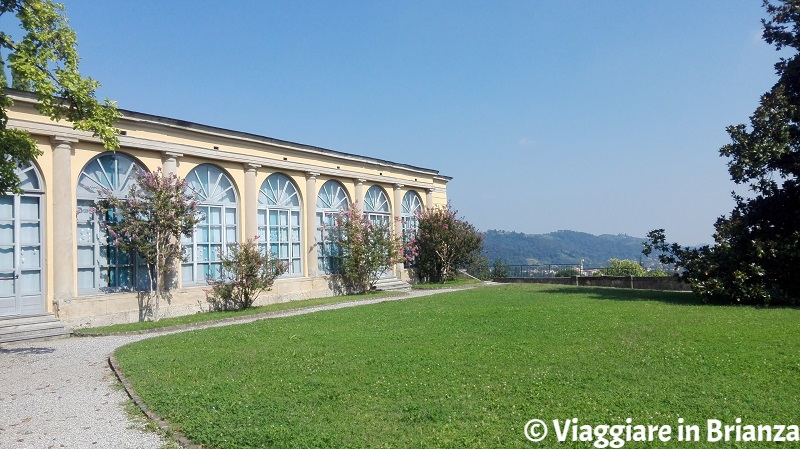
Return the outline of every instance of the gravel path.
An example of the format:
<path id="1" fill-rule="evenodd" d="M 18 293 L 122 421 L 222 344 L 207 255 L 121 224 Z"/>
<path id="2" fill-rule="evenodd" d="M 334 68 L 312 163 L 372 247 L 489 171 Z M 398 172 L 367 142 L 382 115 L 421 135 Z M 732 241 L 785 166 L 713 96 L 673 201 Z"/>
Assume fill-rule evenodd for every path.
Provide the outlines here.
<path id="1" fill-rule="evenodd" d="M 124 409 L 128 398 L 108 365 L 108 358 L 115 349 L 125 344 L 156 336 L 190 329 L 164 331 L 141 335 L 123 335 L 0 344 L 0 448 L 37 449 L 61 448 L 76 449 L 157 449 L 167 447 L 167 441 L 156 433 L 144 430 L 145 421 L 136 419 Z M 413 290 L 406 295 L 326 305 L 272 314 L 269 318 L 282 317 L 428 295 L 452 291 L 457 289 Z M 244 323 L 266 318 L 261 317 L 222 323 L 209 323 L 193 329 Z"/>

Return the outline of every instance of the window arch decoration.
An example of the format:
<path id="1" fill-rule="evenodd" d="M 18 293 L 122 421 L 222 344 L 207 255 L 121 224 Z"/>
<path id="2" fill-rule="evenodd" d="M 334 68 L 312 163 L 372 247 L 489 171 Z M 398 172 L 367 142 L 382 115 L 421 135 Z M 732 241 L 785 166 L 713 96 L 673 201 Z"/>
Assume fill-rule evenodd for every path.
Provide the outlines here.
<path id="1" fill-rule="evenodd" d="M 422 206 L 421 197 L 414 190 L 410 190 L 405 193 L 402 199 L 401 224 L 402 224 L 402 238 L 404 243 L 407 243 L 414 235 L 418 227 L 417 214 L 422 211 Z"/>
<path id="2" fill-rule="evenodd" d="M 125 198 L 139 171 L 144 171 L 143 166 L 130 156 L 119 152 L 98 155 L 89 161 L 83 168 L 79 176 L 76 190 L 77 206 L 77 270 L 78 292 L 85 294 L 122 291 L 145 290 L 149 289 L 146 265 L 133 254 L 119 250 L 100 224 L 100 218 L 94 207 L 95 200 L 112 195 L 118 198 Z"/>
<path id="3" fill-rule="evenodd" d="M 334 180 L 328 180 L 322 186 L 319 192 L 316 204 L 316 219 L 318 250 L 318 268 L 321 273 L 332 274 L 338 272 L 341 249 L 331 242 L 329 231 L 340 211 L 349 209 L 350 200 L 346 190 L 342 184 Z"/>
<path id="4" fill-rule="evenodd" d="M 301 249 L 301 210 L 300 197 L 296 186 L 289 177 L 281 173 L 274 173 L 265 179 L 261 186 L 258 197 L 258 243 L 263 252 L 270 251 L 272 255 L 287 264 L 288 270 L 284 276 L 302 276 Z"/>
<path id="5" fill-rule="evenodd" d="M 388 226 L 391 220 L 390 204 L 386 192 L 379 186 L 373 185 L 366 192 L 364 200 L 364 216 L 367 217 L 370 222 Z"/>
<path id="6" fill-rule="evenodd" d="M 32 163 L 14 169 L 20 181 L 19 186 L 23 193 L 0 195 L 0 316 L 35 314 L 44 312 L 42 257 L 43 237 L 43 205 L 42 196 L 44 192 L 42 179 L 39 171 Z"/>
<path id="7" fill-rule="evenodd" d="M 182 236 L 182 245 L 187 261 L 182 264 L 182 286 L 206 285 L 208 279 L 219 279 L 221 272 L 221 262 L 218 256 L 226 249 L 228 244 L 236 243 L 238 234 L 238 217 L 237 194 L 232 180 L 221 168 L 211 164 L 202 164 L 191 170 L 185 179 L 197 202 L 201 220 L 195 227 L 191 236 Z"/>

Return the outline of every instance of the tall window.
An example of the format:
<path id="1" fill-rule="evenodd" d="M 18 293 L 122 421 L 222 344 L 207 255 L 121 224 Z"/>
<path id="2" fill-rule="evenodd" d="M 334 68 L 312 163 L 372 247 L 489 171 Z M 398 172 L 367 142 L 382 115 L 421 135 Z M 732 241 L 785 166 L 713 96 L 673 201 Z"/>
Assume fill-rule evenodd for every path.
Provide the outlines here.
<path id="1" fill-rule="evenodd" d="M 385 192 L 381 187 L 374 185 L 368 189 L 364 199 L 364 215 L 373 223 L 378 223 L 384 225 L 388 225 L 391 220 L 389 200 Z"/>
<path id="2" fill-rule="evenodd" d="M 44 312 L 42 277 L 42 196 L 43 192 L 41 178 L 36 168 L 32 165 L 28 165 L 15 171 L 20 180 L 20 188 L 25 192 L 21 195 L 0 195 L 0 316 L 36 314 Z"/>
<path id="3" fill-rule="evenodd" d="M 288 265 L 286 276 L 302 276 L 301 255 L 301 232 L 300 199 L 297 189 L 293 182 L 284 174 L 276 173 L 269 176 L 262 184 L 258 198 L 258 221 L 259 245 L 263 251 L 268 251 Z"/>
<path id="4" fill-rule="evenodd" d="M 334 224 L 335 218 L 341 210 L 347 210 L 349 207 L 349 199 L 343 185 L 335 180 L 329 180 L 323 184 L 318 195 L 316 206 L 316 218 L 318 250 L 318 268 L 321 272 L 329 274 L 338 272 L 338 257 L 341 256 L 341 250 L 331 242 L 331 237 L 328 233 L 331 226 Z"/>
<path id="5" fill-rule="evenodd" d="M 417 214 L 422 208 L 421 197 L 414 191 L 407 191 L 402 200 L 402 210 L 401 214 L 402 232 L 403 243 L 408 242 L 415 234 L 418 227 L 417 218 Z"/>
<path id="6" fill-rule="evenodd" d="M 198 209 L 201 214 L 201 221 L 195 227 L 193 234 L 182 238 L 183 251 L 189 260 L 182 265 L 182 286 L 206 285 L 208 279 L 219 279 L 221 271 L 221 264 L 219 256 L 226 248 L 227 244 L 237 242 L 238 229 L 237 196 L 231 179 L 218 167 L 208 164 L 203 164 L 193 169 L 186 178 L 188 184 L 198 202 Z"/>
<path id="7" fill-rule="evenodd" d="M 89 161 L 80 173 L 76 192 L 77 204 L 77 243 L 78 289 L 79 293 L 90 293 L 124 291 L 130 291 L 136 289 L 146 290 L 148 287 L 147 266 L 131 253 L 120 251 L 101 226 L 98 214 L 94 207 L 94 202 L 98 199 L 110 194 L 118 198 L 126 197 L 130 187 L 135 181 L 136 170 L 144 170 L 134 159 L 120 152 L 102 154 Z M 113 215 L 102 218 L 113 219 Z"/>

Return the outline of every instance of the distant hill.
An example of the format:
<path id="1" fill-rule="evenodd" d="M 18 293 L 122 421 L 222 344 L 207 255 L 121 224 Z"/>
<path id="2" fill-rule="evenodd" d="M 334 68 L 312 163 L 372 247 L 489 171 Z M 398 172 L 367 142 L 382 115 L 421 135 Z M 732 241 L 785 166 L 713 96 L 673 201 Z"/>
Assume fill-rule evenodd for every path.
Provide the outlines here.
<path id="1" fill-rule="evenodd" d="M 497 259 L 501 259 L 508 264 L 578 264 L 583 260 L 586 267 L 602 267 L 609 258 L 639 260 L 646 266 L 657 263 L 656 259 L 647 260 L 642 254 L 642 242 L 647 239 L 621 235 L 612 235 L 606 234 L 597 236 L 587 233 L 565 230 L 544 234 L 528 234 L 498 230 L 490 230 L 484 233 L 484 254 L 492 264 Z"/>

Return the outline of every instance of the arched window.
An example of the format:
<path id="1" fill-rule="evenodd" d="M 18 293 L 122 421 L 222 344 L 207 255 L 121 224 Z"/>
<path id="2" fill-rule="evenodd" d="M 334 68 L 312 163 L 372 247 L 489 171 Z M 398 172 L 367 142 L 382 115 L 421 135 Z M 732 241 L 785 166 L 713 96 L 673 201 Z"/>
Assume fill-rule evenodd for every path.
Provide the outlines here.
<path id="1" fill-rule="evenodd" d="M 297 188 L 291 180 L 284 174 L 274 173 L 263 182 L 260 189 L 258 199 L 258 220 L 259 246 L 265 251 L 270 251 L 273 256 L 288 264 L 287 276 L 302 276 L 301 255 L 301 215 L 300 200 Z"/>
<path id="2" fill-rule="evenodd" d="M 42 211 L 43 207 L 42 200 L 43 189 L 40 174 L 32 164 L 21 168 L 17 168 L 15 172 L 20 180 L 20 188 L 25 192 L 20 195 L 0 195 L 0 316 L 37 314 L 44 312 L 42 268 L 42 248 L 43 240 Z"/>
<path id="3" fill-rule="evenodd" d="M 219 256 L 229 243 L 237 243 L 238 227 L 237 195 L 231 179 L 218 167 L 210 164 L 203 164 L 194 168 L 188 175 L 186 180 L 198 203 L 198 210 L 201 214 L 201 220 L 195 227 L 193 234 L 182 238 L 183 251 L 189 260 L 182 265 L 182 286 L 206 285 L 208 279 L 218 279 L 221 271 Z"/>
<path id="4" fill-rule="evenodd" d="M 418 226 L 417 219 L 417 213 L 422 210 L 422 205 L 420 196 L 414 191 L 410 190 L 403 195 L 402 204 L 401 220 L 402 226 L 402 238 L 404 243 L 408 242 L 415 234 Z"/>
<path id="5" fill-rule="evenodd" d="M 131 186 L 135 181 L 136 170 L 144 170 L 134 159 L 120 152 L 102 154 L 89 161 L 84 167 L 79 176 L 76 195 L 77 201 L 77 245 L 78 289 L 79 293 L 90 293 L 139 290 L 146 290 L 148 286 L 148 278 L 145 264 L 132 254 L 118 250 L 101 225 L 93 204 L 98 199 L 109 196 L 120 198 L 126 197 Z"/>
<path id="6" fill-rule="evenodd" d="M 367 190 L 364 200 L 364 215 L 373 223 L 378 223 L 382 225 L 388 225 L 391 220 L 390 204 L 387 196 L 384 190 L 380 186 L 374 185 Z"/>
<path id="7" fill-rule="evenodd" d="M 341 255 L 340 248 L 331 243 L 328 233 L 329 228 L 334 224 L 335 218 L 341 210 L 347 210 L 350 202 L 345 189 L 342 184 L 334 180 L 328 180 L 321 188 L 317 198 L 316 209 L 317 209 L 316 216 L 318 251 L 318 268 L 321 272 L 329 274 L 338 272 L 338 259 Z"/>

